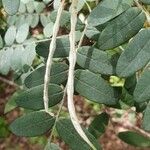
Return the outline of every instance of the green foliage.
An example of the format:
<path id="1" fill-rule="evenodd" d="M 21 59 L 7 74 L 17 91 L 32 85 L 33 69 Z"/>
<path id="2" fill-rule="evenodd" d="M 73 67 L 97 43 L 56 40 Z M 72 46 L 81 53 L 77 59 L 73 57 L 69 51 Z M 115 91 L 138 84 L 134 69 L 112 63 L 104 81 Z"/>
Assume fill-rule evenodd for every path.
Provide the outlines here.
<path id="1" fill-rule="evenodd" d="M 145 4 L 146 4 L 150 5 L 150 0 L 139 0 L 142 2 Z"/>
<path id="2" fill-rule="evenodd" d="M 10 70 L 19 71 L 24 71 L 24 66 L 31 66 L 34 59 L 36 55 L 35 50 L 36 45 L 35 44 L 34 42 L 29 42 L 28 44 L 27 37 L 29 33 L 29 25 L 25 23 L 18 28 L 17 28 L 14 26 L 10 26 L 6 32 L 4 37 L 5 45 L 3 45 L 2 49 L 0 52 L 1 53 L 0 58 L 0 73 L 4 74 L 5 76 Z"/>
<path id="3" fill-rule="evenodd" d="M 104 0 L 95 7 L 90 14 L 88 18 L 88 23 L 92 26 L 97 26 L 105 23 L 114 18 L 126 10 L 132 5 L 133 1 L 134 0 L 121 0 L 123 1 L 117 0 L 112 0 L 110 3 L 110 0 Z"/>
<path id="4" fill-rule="evenodd" d="M 100 103 L 112 105 L 116 104 L 116 100 L 114 94 L 113 88 L 98 74 L 95 74 L 87 70 L 77 70 L 75 74 L 75 90 L 83 96 L 92 101 L 97 102 L 95 103 Z M 100 84 L 97 84 L 98 83 Z"/>
<path id="5" fill-rule="evenodd" d="M 143 121 L 143 125 L 142 123 L 143 128 L 147 131 L 150 131 L 150 101 L 146 108 L 144 114 Z"/>
<path id="6" fill-rule="evenodd" d="M 11 45 L 14 43 L 16 36 L 16 27 L 14 26 L 10 26 L 12 27 L 9 27 L 5 35 L 5 39 L 4 37 L 6 45 L 10 46 Z"/>
<path id="7" fill-rule="evenodd" d="M 4 138 L 8 136 L 9 134 L 9 133 L 8 127 L 5 121 L 1 116 L 0 119 L 0 138 Z"/>
<path id="8" fill-rule="evenodd" d="M 88 144 L 80 137 L 73 126 L 71 122 L 71 120 L 67 119 L 62 119 L 58 121 L 56 125 L 56 128 L 59 135 L 65 142 L 66 143 L 69 145 L 72 150 L 84 150 L 82 149 L 86 150 L 90 150 L 90 148 Z M 100 146 L 97 141 L 92 134 L 90 134 L 85 128 L 84 130 L 86 134 L 92 142 L 97 149 L 99 150 L 101 149 Z"/>
<path id="9" fill-rule="evenodd" d="M 3 46 L 3 40 L 1 36 L 0 37 L 0 48 L 4 47 Z"/>
<path id="10" fill-rule="evenodd" d="M 43 111 L 35 112 L 30 113 L 18 118 L 13 122 L 12 122 L 10 126 L 10 130 L 15 134 L 19 136 L 33 137 L 36 136 L 41 135 L 45 133 L 52 128 L 53 124 L 54 124 L 55 118 L 51 116 L 47 113 Z"/>
<path id="11" fill-rule="evenodd" d="M 15 92 L 8 100 L 5 106 L 4 114 L 5 112 L 5 114 L 11 111 L 17 107 L 17 105 L 15 101 L 17 97 L 19 94 L 19 92 Z"/>
<path id="12" fill-rule="evenodd" d="M 119 138 L 125 142 L 131 145 L 141 147 L 150 147 L 150 139 L 143 136 L 135 132 L 130 131 L 126 131 L 124 132 L 120 132 L 118 135 Z"/>
<path id="13" fill-rule="evenodd" d="M 11 14 L 13 16 L 9 16 L 7 20 L 8 24 L 11 25 L 16 25 L 14 26 L 19 27 L 23 24 L 26 23 L 32 28 L 34 28 L 39 24 L 40 20 L 40 14 L 44 11 L 45 7 L 46 7 L 44 2 L 40 2 L 33 0 L 26 1 L 22 0 L 20 2 L 20 4 L 18 10 L 19 15 L 15 13 Z"/>
<path id="14" fill-rule="evenodd" d="M 65 57 L 67 57 L 69 54 L 70 45 L 68 37 L 63 37 L 62 35 L 62 37 L 57 39 L 56 44 L 56 49 L 54 54 L 54 58 Z M 47 42 L 43 42 L 38 44 L 36 48 L 36 50 L 37 54 L 45 58 L 49 57 L 48 56 L 49 45 L 49 41 Z"/>
<path id="15" fill-rule="evenodd" d="M 84 68 L 96 73 L 106 74 L 108 75 L 113 73 L 113 68 L 111 64 L 110 59 L 107 53 L 99 50 L 99 49 L 94 48 L 86 46 L 79 48 L 77 52 L 77 64 L 83 68 Z"/>
<path id="16" fill-rule="evenodd" d="M 110 107 L 118 109 L 121 113 L 129 109 L 135 109 L 136 113 L 143 113 L 142 129 L 146 131 L 150 131 L 150 101 L 150 73 L 149 69 L 150 53 L 150 33 L 148 16 L 149 6 L 145 6 L 150 4 L 149 0 L 140 0 L 139 6 L 132 0 L 102 0 L 97 4 L 95 0 L 91 1 L 87 1 L 81 0 L 78 4 L 77 8 L 78 14 L 76 30 L 76 38 L 75 43 L 77 47 L 85 26 L 86 28 L 82 44 L 77 50 L 77 61 L 74 73 L 74 82 L 75 94 L 79 94 L 93 103 L 97 103 L 96 106 L 101 108 Z M 56 119 L 44 111 L 43 92 L 44 85 L 45 66 L 48 56 L 51 39 L 60 1 L 54 0 L 54 3 L 50 0 L 2 0 L 3 7 L 6 13 L 4 11 L 4 20 L 8 24 L 4 24 L 1 28 L 0 43 L 0 73 L 6 75 L 11 71 L 14 77 L 14 82 L 19 83 L 22 90 L 18 90 L 8 101 L 5 107 L 5 113 L 11 112 L 14 108 L 19 107 L 29 111 L 29 113 L 18 118 L 10 125 L 10 130 L 15 134 L 19 136 L 29 136 L 33 137 L 45 134 L 52 128 L 57 130 L 59 136 L 68 144 L 70 149 L 75 150 L 90 150 L 89 146 L 78 134 L 69 119 Z M 67 82 L 68 74 L 68 59 L 70 48 L 69 34 L 70 30 L 70 3 L 67 1 L 60 20 L 60 27 L 56 41 L 56 49 L 52 61 L 52 67 L 50 76 L 49 93 L 49 109 L 56 113 L 58 107 L 56 106 L 63 98 L 64 90 Z M 83 128 L 86 134 L 97 150 L 101 149 L 97 139 L 104 134 L 110 118 L 109 115 L 101 111 L 93 120 L 87 129 Z M 150 143 L 149 139 L 135 132 L 128 131 L 119 133 L 119 138 L 125 142 L 134 146 L 145 147 L 149 147 Z M 0 120 L 0 134 L 4 137 L 8 135 L 7 126 L 4 120 Z M 45 150 L 59 150 L 60 148 L 51 141 L 46 145 Z M 120 117 L 123 114 L 119 113 Z"/>
<path id="17" fill-rule="evenodd" d="M 44 149 L 45 150 L 60 150 L 59 146 L 53 143 L 50 143 L 48 142 Z"/>
<path id="18" fill-rule="evenodd" d="M 105 134 L 105 130 L 108 124 L 109 120 L 109 115 L 106 113 L 101 113 L 100 115 L 96 116 L 90 125 L 88 129 L 88 130 L 95 138 L 99 138 L 104 132 Z"/>
<path id="19" fill-rule="evenodd" d="M 53 22 L 50 22 L 50 23 L 46 25 L 43 31 L 46 38 L 47 37 L 51 37 L 53 32 L 53 26 L 54 26 Z"/>
<path id="20" fill-rule="evenodd" d="M 127 77 L 133 74 L 140 69 L 146 65 L 149 61 L 150 57 L 149 48 L 150 44 L 149 40 L 150 36 L 150 30 L 148 29 L 143 29 L 133 38 L 127 47 L 121 55 L 118 61 L 117 66 L 117 74 L 122 77 Z"/>
<path id="21" fill-rule="evenodd" d="M 98 42 L 99 48 L 103 50 L 111 49 L 116 47 L 124 43 L 130 39 L 141 29 L 144 24 L 145 20 L 145 14 L 138 8 L 133 8 L 135 7 L 131 8 L 130 8 L 126 11 L 111 21 L 109 22 L 100 35 Z"/>
<path id="22" fill-rule="evenodd" d="M 53 63 L 51 73 L 51 83 L 60 84 L 67 80 L 68 66 L 67 64 L 59 63 Z M 45 73 L 45 66 L 41 66 L 43 67 L 38 68 L 32 72 L 26 77 L 24 82 L 26 87 L 30 88 L 36 86 L 40 85 L 44 83 L 44 79 L 43 77 Z"/>
<path id="23" fill-rule="evenodd" d="M 14 0 L 16 1 L 12 0 L 2 0 L 2 3 L 5 10 L 9 15 L 13 15 L 13 14 L 17 13 L 18 9 L 19 9 L 20 1 L 21 0 Z"/>
<path id="24" fill-rule="evenodd" d="M 36 86 L 25 91 L 18 95 L 15 100 L 18 106 L 28 109 L 37 110 L 44 109 L 43 96 L 43 92 L 44 86 L 42 85 L 38 85 L 40 86 Z M 51 107 L 55 105 L 61 101 L 63 96 L 63 92 L 61 87 L 55 84 L 49 84 L 49 107 Z"/>
<path id="25" fill-rule="evenodd" d="M 149 100 L 150 96 L 149 85 L 150 87 L 150 79 L 149 81 L 150 77 L 150 70 L 145 70 L 141 77 L 136 85 L 134 92 L 134 95 L 135 101 L 139 103 L 144 102 L 148 100 Z"/>
<path id="26" fill-rule="evenodd" d="M 19 43 L 23 43 L 26 39 L 28 35 L 29 31 L 29 25 L 28 24 L 25 24 L 21 25 L 18 29 L 16 36 L 16 42 Z"/>

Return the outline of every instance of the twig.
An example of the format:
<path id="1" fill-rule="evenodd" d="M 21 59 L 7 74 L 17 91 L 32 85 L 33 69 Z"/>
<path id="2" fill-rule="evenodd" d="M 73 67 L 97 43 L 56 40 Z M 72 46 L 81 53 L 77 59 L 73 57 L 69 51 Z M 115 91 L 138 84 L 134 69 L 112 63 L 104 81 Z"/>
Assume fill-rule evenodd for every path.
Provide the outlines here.
<path id="1" fill-rule="evenodd" d="M 133 130 L 134 130 L 140 133 L 144 136 L 150 138 L 150 133 L 149 133 L 138 127 L 132 124 L 126 117 L 128 116 L 128 112 L 124 113 L 120 119 L 118 120 L 116 120 L 116 119 L 113 115 L 111 110 L 110 109 L 106 107 L 105 110 L 109 115 L 110 117 L 110 121 L 112 124 L 112 125 L 116 126 L 117 125 L 126 129 Z M 135 113 L 137 112 L 132 111 L 134 110 L 128 110 L 134 112 Z"/>
<path id="2" fill-rule="evenodd" d="M 76 0 L 72 0 L 71 11 L 71 29 L 69 37 L 70 42 L 70 46 L 69 63 L 69 70 L 67 86 L 68 105 L 68 108 L 72 123 L 73 123 L 74 127 L 78 133 L 89 146 L 94 150 L 96 150 L 96 149 L 92 143 L 90 141 L 86 135 L 81 127 L 78 119 L 76 115 L 75 108 L 73 101 L 74 89 L 74 72 L 76 61 L 76 54 L 75 37 L 75 29 L 77 21 L 77 13 L 76 8 L 78 1 Z"/>
<path id="3" fill-rule="evenodd" d="M 81 46 L 85 35 L 85 33 L 87 29 L 87 26 L 89 25 L 86 24 L 83 31 L 79 42 L 77 48 L 78 50 Z"/>
<path id="4" fill-rule="evenodd" d="M 84 0 L 85 3 L 90 13 L 92 12 L 90 11 L 92 11 L 90 6 L 86 0 Z"/>
<path id="5" fill-rule="evenodd" d="M 1 81 L 11 86 L 17 87 L 18 88 L 22 88 L 20 86 L 12 81 L 9 80 L 2 77 L 0 77 L 0 81 Z"/>
<path id="6" fill-rule="evenodd" d="M 52 60 L 56 47 L 56 40 L 57 34 L 59 30 L 59 27 L 61 15 L 64 7 L 64 2 L 65 2 L 64 0 L 62 1 L 57 13 L 57 16 L 55 24 L 54 23 L 53 34 L 52 39 L 50 43 L 49 52 L 48 59 L 46 65 L 46 70 L 44 80 L 44 87 L 43 96 L 45 111 L 48 112 L 48 105 L 49 101 L 48 92 L 48 87 L 50 80 L 50 73 L 52 64 Z"/>
<path id="7" fill-rule="evenodd" d="M 11 46 L 7 46 L 5 45 L 4 49 L 3 47 L 4 50 L 10 47 L 15 48 L 22 45 L 24 46 L 28 46 L 28 45 L 41 43 L 45 42 L 50 41 L 53 39 L 51 38 L 47 38 L 45 39 L 37 40 L 30 42 L 18 44 L 14 44 Z M 56 39 L 61 39 L 63 37 L 69 37 L 69 35 L 67 34 L 62 36 L 57 36 Z"/>
<path id="8" fill-rule="evenodd" d="M 57 121 L 58 121 L 60 113 L 62 109 L 64 103 L 67 90 L 65 86 L 63 97 L 61 103 L 59 107 L 59 109 L 56 115 L 55 122 L 52 129 L 49 140 L 51 144 L 53 134 L 56 126 Z"/>
<path id="9" fill-rule="evenodd" d="M 125 122 L 127 123 L 115 121 L 113 118 L 110 120 L 111 122 L 114 126 L 117 125 L 124 128 L 129 130 L 133 130 L 138 132 L 142 134 L 144 136 L 150 138 L 150 133 L 149 133 L 138 127 L 134 125 L 133 125 L 128 121 Z"/>
<path id="10" fill-rule="evenodd" d="M 148 11 L 140 4 L 138 0 L 134 0 L 138 8 L 139 7 L 145 14 L 149 25 L 150 25 L 150 15 Z"/>

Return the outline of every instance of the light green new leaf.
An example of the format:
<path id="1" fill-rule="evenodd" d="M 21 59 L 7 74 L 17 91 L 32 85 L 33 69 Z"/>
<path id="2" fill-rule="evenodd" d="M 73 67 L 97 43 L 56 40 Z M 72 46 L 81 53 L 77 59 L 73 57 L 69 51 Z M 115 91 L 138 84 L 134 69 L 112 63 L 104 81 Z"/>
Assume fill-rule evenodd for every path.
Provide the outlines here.
<path id="1" fill-rule="evenodd" d="M 51 79 L 50 81 L 51 83 L 60 84 L 67 80 L 68 69 L 68 65 L 60 63 L 54 63 L 52 64 L 51 73 Z M 39 68 L 30 73 L 26 78 L 24 82 L 26 87 L 30 88 L 36 86 L 43 84 L 44 84 L 44 79 L 43 77 L 45 73 L 45 66 L 43 66 Z"/>
<path id="2" fill-rule="evenodd" d="M 21 0 L 21 2 L 23 2 L 25 4 L 29 3 L 29 2 L 33 0 Z"/>
<path id="3" fill-rule="evenodd" d="M 92 26 L 97 26 L 105 23 L 114 18 L 126 10 L 133 4 L 133 0 L 110 0 L 112 1 L 108 0 L 104 0 L 98 4 L 92 11 L 88 17 L 88 24 Z"/>
<path id="4" fill-rule="evenodd" d="M 13 49 L 12 48 L 8 48 L 5 50 L 1 50 L 0 53 L 0 73 L 4 75 L 7 75 L 10 70 L 11 64 L 11 58 L 13 54 Z"/>
<path id="5" fill-rule="evenodd" d="M 30 113 L 18 118 L 13 122 L 12 122 L 10 126 L 10 130 L 16 135 L 18 136 L 33 137 L 41 135 L 45 133 L 52 128 L 53 125 L 55 121 L 55 118 L 51 116 L 47 113 L 43 111 L 35 112 Z"/>
<path id="6" fill-rule="evenodd" d="M 40 21 L 44 28 L 48 23 L 50 23 L 51 22 L 49 18 L 49 17 L 44 14 L 40 14 Z"/>
<path id="7" fill-rule="evenodd" d="M 150 5 L 150 0 L 139 0 L 142 2 L 145 4 L 146 4 Z"/>
<path id="8" fill-rule="evenodd" d="M 18 9 L 19 13 L 25 13 L 26 11 L 26 5 L 24 3 L 20 2 L 19 11 Z"/>
<path id="9" fill-rule="evenodd" d="M 87 70 L 77 70 L 75 73 L 75 90 L 81 95 L 85 97 L 89 100 L 93 101 L 97 103 L 101 103 L 110 105 L 114 105 L 116 103 L 116 99 L 114 97 L 114 91 L 112 87 L 98 74 L 95 74 Z"/>
<path id="10" fill-rule="evenodd" d="M 77 12 L 81 11 L 83 7 L 84 6 L 86 1 L 84 0 L 79 0 L 77 4 Z M 71 8 L 70 6 L 69 12 L 71 12 Z M 57 1 L 58 0 L 56 0 L 56 1 Z"/>
<path id="11" fill-rule="evenodd" d="M 70 24 L 70 13 L 67 11 L 63 11 L 61 16 L 62 16 L 60 20 L 60 26 L 62 27 L 66 26 L 65 27 L 69 24 Z M 55 10 L 53 11 L 52 11 L 49 17 L 52 22 L 55 23 L 57 15 L 57 11 Z"/>
<path id="12" fill-rule="evenodd" d="M 120 132 L 118 135 L 119 138 L 125 142 L 131 145 L 139 147 L 150 147 L 150 138 L 147 138 L 140 134 L 135 132 L 130 131 L 126 131 L 124 132 Z"/>
<path id="13" fill-rule="evenodd" d="M 12 15 L 14 16 L 8 16 L 7 20 L 7 24 L 10 26 L 13 26 L 15 24 L 16 20 L 17 20 L 16 15 Z"/>
<path id="14" fill-rule="evenodd" d="M 17 47 L 13 49 L 13 52 L 10 59 L 11 64 L 11 68 L 15 71 L 19 70 L 23 70 L 23 67 L 26 65 L 31 66 L 34 59 L 36 55 L 35 48 L 35 44 L 30 44 L 25 47 L 21 46 L 23 45 L 18 45 Z"/>
<path id="15" fill-rule="evenodd" d="M 54 10 L 58 10 L 61 3 L 61 0 L 54 0 L 53 5 Z"/>
<path id="16" fill-rule="evenodd" d="M 43 11 L 46 6 L 43 2 L 40 2 L 34 1 L 34 7 L 35 11 L 39 14 Z"/>
<path id="17" fill-rule="evenodd" d="M 139 102 L 144 102 L 148 100 L 150 100 L 150 70 L 148 70 L 144 71 L 144 72 L 138 81 L 135 88 L 134 93 L 134 98 L 136 102 L 141 103 Z"/>
<path id="18" fill-rule="evenodd" d="M 26 24 L 28 24 L 30 26 L 33 20 L 33 14 L 28 14 L 27 16 L 26 14 L 25 20 Z"/>
<path id="19" fill-rule="evenodd" d="M 150 58 L 150 49 L 149 51 L 150 45 L 150 29 L 143 29 L 134 37 L 128 45 L 127 47 L 121 55 L 118 61 L 116 70 L 118 75 L 121 77 L 125 77 L 130 76 L 135 73 L 135 72 L 143 67 L 149 62 Z"/>
<path id="20" fill-rule="evenodd" d="M 103 50 L 111 49 L 116 47 L 126 42 L 127 41 L 137 33 L 143 26 L 146 19 L 144 12 L 143 12 L 138 8 L 130 8 L 119 16 L 108 23 L 108 24 L 104 29 L 100 35 L 98 42 L 99 48 Z"/>
<path id="21" fill-rule="evenodd" d="M 108 124 L 109 120 L 109 115 L 105 113 L 101 113 L 100 115 L 96 116 L 90 125 L 88 129 L 88 130 L 95 138 L 99 138 L 104 132 L 105 134 L 105 130 Z"/>
<path id="22" fill-rule="evenodd" d="M 17 98 L 16 97 L 16 102 L 18 106 L 28 109 L 37 110 L 43 109 L 44 107 L 43 96 L 43 92 L 44 86 L 42 85 L 38 86 L 37 86 L 27 90 L 19 94 Z M 62 99 L 63 95 L 63 91 L 61 87 L 55 84 L 49 84 L 49 107 L 51 107 L 59 103 Z"/>
<path id="23" fill-rule="evenodd" d="M 22 59 L 23 55 L 22 55 L 24 51 L 24 47 L 21 45 L 19 46 L 17 46 L 17 47 L 13 49 L 13 53 L 10 61 L 11 62 L 11 66 L 12 70 L 17 71 L 17 70 L 21 70 L 22 68 Z"/>
<path id="24" fill-rule="evenodd" d="M 8 45 L 9 46 L 13 44 L 15 40 L 16 36 L 16 27 L 14 26 L 10 26 L 6 32 L 5 35 L 4 39 L 7 46 Z"/>
<path id="25" fill-rule="evenodd" d="M 2 0 L 3 6 L 5 10 L 9 15 L 13 15 L 16 14 L 19 8 L 20 4 L 20 0 Z"/>
<path id="26" fill-rule="evenodd" d="M 34 11 L 35 10 L 34 5 L 34 1 L 31 1 L 26 4 L 26 5 L 28 13 L 32 14 Z"/>
<path id="27" fill-rule="evenodd" d="M 51 22 L 45 26 L 43 32 L 46 38 L 47 37 L 51 37 L 53 33 L 53 30 L 54 24 L 55 23 Z"/>
<path id="28" fill-rule="evenodd" d="M 145 129 L 143 130 L 150 131 L 150 101 L 147 105 L 147 106 L 144 113 L 142 125 L 142 127 Z"/>
<path id="29" fill-rule="evenodd" d="M 39 21 L 39 15 L 37 14 L 31 14 L 33 15 L 33 19 L 30 25 L 31 25 L 32 28 L 34 28 L 38 25 Z"/>
<path id="30" fill-rule="evenodd" d="M 18 28 L 24 24 L 25 22 L 26 16 L 25 15 L 21 15 L 20 17 L 19 15 L 17 19 L 16 17 L 15 26 Z"/>
<path id="31" fill-rule="evenodd" d="M 77 61 L 78 65 L 85 69 L 87 69 L 91 71 L 96 73 L 107 74 L 112 74 L 113 72 L 113 68 L 110 61 L 110 58 L 109 58 L 107 53 L 98 49 L 87 46 L 85 46 L 80 48 L 79 48 L 77 52 Z"/>
<path id="32" fill-rule="evenodd" d="M 67 143 L 72 150 L 90 150 L 90 146 L 82 139 L 75 129 L 71 121 L 72 120 L 66 119 L 62 119 L 58 121 L 56 125 L 56 129 L 59 135 L 64 141 L 66 143 Z M 101 148 L 97 140 L 85 129 L 84 130 L 84 131 L 89 139 L 97 149 L 97 150 L 101 150 Z"/>
<path id="33" fill-rule="evenodd" d="M 17 43 L 23 43 L 26 39 L 29 33 L 29 26 L 26 22 L 25 24 L 23 24 L 19 27 L 17 32 L 16 39 Z"/>
<path id="34" fill-rule="evenodd" d="M 35 49 L 36 45 L 34 44 L 30 44 L 26 46 L 22 54 L 22 67 L 25 65 L 31 66 L 36 55 Z"/>

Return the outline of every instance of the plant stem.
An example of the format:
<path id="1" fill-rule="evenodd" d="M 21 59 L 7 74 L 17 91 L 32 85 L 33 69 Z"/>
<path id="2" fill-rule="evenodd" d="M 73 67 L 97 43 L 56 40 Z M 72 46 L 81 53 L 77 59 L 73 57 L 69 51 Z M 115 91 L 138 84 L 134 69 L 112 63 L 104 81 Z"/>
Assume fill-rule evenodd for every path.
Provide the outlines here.
<path id="1" fill-rule="evenodd" d="M 130 130 L 136 131 L 140 133 L 144 136 L 150 138 L 150 133 L 147 132 L 133 124 L 128 120 L 129 119 L 125 117 L 128 116 L 130 111 L 136 114 L 138 114 L 138 113 L 134 111 L 131 109 L 130 109 L 124 113 L 120 119 L 119 120 L 115 118 L 116 117 L 112 114 L 112 110 L 106 107 L 105 110 L 110 117 L 110 121 L 114 127 L 117 126 L 123 127 L 124 128 Z"/>
<path id="2" fill-rule="evenodd" d="M 96 150 L 95 146 L 92 144 L 86 135 L 81 127 L 78 119 L 76 115 L 75 108 L 73 101 L 74 91 L 74 72 L 76 61 L 76 54 L 75 37 L 75 29 L 77 21 L 77 13 L 76 8 L 78 1 L 76 0 L 72 0 L 71 11 L 71 29 L 69 37 L 70 42 L 70 46 L 69 63 L 69 70 L 67 86 L 68 105 L 68 108 L 70 116 L 72 122 L 74 127 L 78 133 L 89 146 L 94 150 Z"/>
<path id="3" fill-rule="evenodd" d="M 48 92 L 48 87 L 50 80 L 50 73 L 52 64 L 52 60 L 56 47 L 56 41 L 57 37 L 56 39 L 59 30 L 60 22 L 61 15 L 64 7 L 64 2 L 65 2 L 64 0 L 62 1 L 57 13 L 56 21 L 54 25 L 52 39 L 50 43 L 49 52 L 48 59 L 46 65 L 46 70 L 44 80 L 44 87 L 43 96 L 45 111 L 48 112 L 49 101 Z"/>
<path id="4" fill-rule="evenodd" d="M 53 134 L 56 126 L 56 124 L 59 118 L 60 113 L 62 109 L 65 99 L 66 94 L 66 90 L 67 84 L 66 87 L 65 86 L 63 97 L 61 103 L 59 107 L 59 109 L 56 116 L 55 122 L 52 129 L 49 140 L 51 144 Z"/>
<path id="5" fill-rule="evenodd" d="M 85 33 L 87 29 L 87 26 L 89 25 L 86 24 L 82 33 L 80 40 L 78 44 L 77 49 L 81 47 L 85 34 Z"/>
<path id="6" fill-rule="evenodd" d="M 14 83 L 14 82 L 2 77 L 0 77 L 0 81 L 1 81 L 11 86 L 17 87 L 17 88 L 21 89 L 21 88 L 18 84 Z"/>
<path id="7" fill-rule="evenodd" d="M 85 3 L 90 13 L 92 12 L 90 11 L 92 11 L 90 6 L 86 0 L 84 0 Z"/>
<path id="8" fill-rule="evenodd" d="M 147 21 L 150 26 L 150 15 L 148 11 L 140 4 L 138 0 L 134 0 L 137 6 L 138 7 L 145 13 L 147 20 Z"/>
<path id="9" fill-rule="evenodd" d="M 117 126 L 119 126 L 129 130 L 137 131 L 138 132 L 144 136 L 150 138 L 150 134 L 142 129 L 134 125 L 133 125 L 128 121 L 125 122 L 127 123 L 115 121 L 116 120 L 112 118 L 110 121 L 111 121 L 112 125 Z"/>

